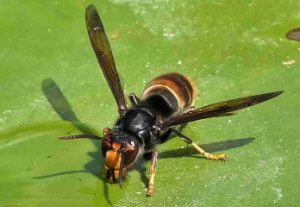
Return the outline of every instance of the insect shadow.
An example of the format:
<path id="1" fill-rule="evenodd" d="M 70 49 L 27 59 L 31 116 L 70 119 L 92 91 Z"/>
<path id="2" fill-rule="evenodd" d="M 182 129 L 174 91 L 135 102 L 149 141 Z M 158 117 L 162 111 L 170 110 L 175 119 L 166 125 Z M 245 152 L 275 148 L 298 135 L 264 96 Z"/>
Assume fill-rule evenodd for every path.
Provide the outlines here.
<path id="1" fill-rule="evenodd" d="M 212 153 L 216 152 L 230 149 L 244 146 L 254 141 L 256 139 L 253 137 L 248 137 L 250 138 L 245 138 L 230 140 L 223 141 L 206 144 L 200 144 L 199 146 L 207 152 Z M 199 155 L 199 152 L 192 147 L 187 147 L 185 148 L 181 148 L 165 151 L 159 153 L 159 159 L 176 158 L 189 157 L 203 159 L 208 159 Z M 148 182 L 147 172 L 148 170 L 146 167 L 142 166 L 142 161 L 141 161 L 134 167 L 131 169 L 133 170 L 137 168 L 140 173 L 141 179 L 145 186 L 147 186 Z M 151 158 L 150 154 L 147 154 L 143 156 L 144 160 L 150 160 Z M 179 131 L 181 130 L 183 129 L 179 129 Z"/>
<path id="2" fill-rule="evenodd" d="M 52 78 L 47 78 L 42 81 L 42 90 L 44 94 L 48 101 L 56 112 L 61 118 L 62 120 L 71 122 L 74 126 L 84 134 L 96 134 L 96 131 L 80 122 L 73 110 L 70 104 L 59 87 L 56 83 Z M 47 175 L 34 177 L 36 179 L 50 178 L 51 177 L 69 174 L 80 173 L 86 173 L 88 172 L 99 178 L 104 181 L 105 181 L 105 177 L 100 173 L 100 166 L 102 166 L 103 160 L 101 154 L 101 143 L 98 141 L 92 140 L 97 150 L 96 152 L 88 152 L 88 155 L 94 159 L 88 163 L 84 165 L 85 170 L 78 170 L 61 172 Z M 104 189 L 105 197 L 108 203 L 112 205 L 108 195 L 108 188 L 106 182 L 102 182 L 104 183 Z"/>
<path id="3" fill-rule="evenodd" d="M 70 104 L 59 87 L 52 78 L 48 78 L 43 80 L 42 85 L 42 90 L 45 96 L 55 111 L 60 116 L 62 120 L 71 122 L 74 126 L 84 134 L 96 134 L 96 131 L 80 122 L 72 108 Z M 94 144 L 97 150 L 96 152 L 88 152 L 88 155 L 94 159 L 88 163 L 84 165 L 85 170 L 79 170 L 60 172 L 52 174 L 41 176 L 34 177 L 34 179 L 40 179 L 47 178 L 69 174 L 80 173 L 90 173 L 104 181 L 104 189 L 105 197 L 109 204 L 112 205 L 111 201 L 109 200 L 108 189 L 105 176 L 101 173 L 100 167 L 103 163 L 103 159 L 101 155 L 101 142 L 93 140 L 91 140 Z M 233 148 L 241 147 L 250 143 L 256 139 L 250 136 L 250 138 L 246 138 L 231 140 L 199 145 L 207 152 L 214 152 L 226 150 Z M 178 157 L 191 157 L 203 159 L 205 157 L 200 157 L 198 152 L 192 147 L 185 148 L 181 148 L 173 150 L 170 150 L 159 153 L 159 158 L 162 159 Z M 140 174 L 142 182 L 147 186 L 148 181 L 147 172 L 147 168 L 142 165 L 143 161 L 151 159 L 149 155 L 145 154 L 143 159 L 133 168 L 130 170 L 137 170 Z M 177 130 L 182 131 L 185 126 L 184 124 Z"/>

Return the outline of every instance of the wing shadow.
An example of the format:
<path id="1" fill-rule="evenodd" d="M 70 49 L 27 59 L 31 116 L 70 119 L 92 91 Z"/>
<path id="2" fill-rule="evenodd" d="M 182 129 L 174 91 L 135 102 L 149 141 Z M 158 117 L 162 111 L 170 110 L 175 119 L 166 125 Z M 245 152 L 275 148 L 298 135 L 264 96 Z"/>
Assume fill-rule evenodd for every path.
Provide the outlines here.
<path id="1" fill-rule="evenodd" d="M 251 137 L 247 138 L 244 138 L 224 141 L 206 144 L 198 145 L 207 152 L 211 153 L 241 147 L 246 145 L 249 144 L 255 140 L 255 138 Z M 178 157 L 191 157 L 195 158 L 206 159 L 206 158 L 200 155 L 198 151 L 197 151 L 192 147 L 189 147 L 185 148 L 179 148 L 177 149 L 160 152 L 158 156 L 158 160 L 163 159 Z M 139 162 L 132 170 L 136 169 L 140 174 L 140 178 L 146 187 L 147 186 L 149 181 L 147 176 L 147 172 L 148 172 L 147 168 L 142 165 L 142 162 Z M 151 158 L 151 153 L 149 154 L 150 153 L 144 155 L 144 160 L 150 160 Z"/>
<path id="2" fill-rule="evenodd" d="M 256 139 L 252 137 L 248 138 L 244 138 L 232 140 L 228 140 L 219 142 L 204 144 L 198 145 L 207 152 L 213 153 L 215 152 L 227 150 L 229 149 L 241 147 L 250 143 L 254 141 Z M 199 156 L 199 152 L 194 149 L 194 148 L 190 146 L 186 148 L 181 148 L 173 150 L 166 151 L 159 153 L 159 159 L 163 158 L 186 157 L 194 157 L 203 159 L 207 159 L 205 157 Z M 196 156 L 194 155 L 197 154 Z"/>

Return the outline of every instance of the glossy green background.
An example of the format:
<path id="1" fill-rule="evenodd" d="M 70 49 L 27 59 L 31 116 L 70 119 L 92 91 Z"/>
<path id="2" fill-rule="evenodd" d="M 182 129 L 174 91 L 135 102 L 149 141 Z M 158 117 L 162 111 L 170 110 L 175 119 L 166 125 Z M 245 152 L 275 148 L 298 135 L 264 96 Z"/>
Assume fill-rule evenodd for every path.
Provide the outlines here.
<path id="1" fill-rule="evenodd" d="M 299 86 L 300 82 L 299 61 L 300 43 L 285 39 L 285 32 L 300 25 L 300 3 L 295 0 L 261 1 L 220 1 L 144 0 L 54 1 L 12 1 L 2 0 L 0 4 L 0 97 L 0 206 L 185 206 L 297 206 L 300 201 L 299 160 Z M 127 175 L 122 191 L 117 184 L 106 184 L 100 172 L 102 162 L 98 143 L 89 140 L 61 141 L 56 138 L 65 134 L 91 133 L 102 135 L 102 127 L 112 126 L 117 117 L 116 104 L 102 75 L 90 45 L 85 26 L 84 12 L 89 3 L 94 3 L 100 13 L 109 38 L 121 78 L 127 94 L 134 92 L 140 95 L 146 83 L 157 75 L 167 72 L 178 72 L 189 76 L 200 89 L 196 105 L 200 106 L 232 98 L 279 90 L 286 90 L 280 97 L 255 107 L 240 111 L 237 116 L 205 120 L 189 124 L 183 132 L 207 149 L 216 153 L 226 152 L 230 157 L 225 163 L 206 160 L 192 150 L 188 150 L 180 139 L 174 139 L 158 148 L 160 152 L 156 177 L 156 195 L 150 199 L 145 196 L 149 162 L 140 164 Z"/>

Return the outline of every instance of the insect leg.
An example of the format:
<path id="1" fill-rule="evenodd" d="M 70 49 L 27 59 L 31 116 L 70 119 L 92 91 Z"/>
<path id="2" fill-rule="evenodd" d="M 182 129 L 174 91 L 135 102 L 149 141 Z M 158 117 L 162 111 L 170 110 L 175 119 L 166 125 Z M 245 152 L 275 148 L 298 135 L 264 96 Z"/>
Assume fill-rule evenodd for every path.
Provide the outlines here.
<path id="1" fill-rule="evenodd" d="M 154 177 L 156 170 L 156 165 L 157 161 L 158 153 L 157 149 L 153 149 L 152 152 L 152 156 L 150 166 L 150 174 L 149 185 L 147 190 L 147 194 L 148 196 L 152 196 L 154 193 Z"/>
<path id="2" fill-rule="evenodd" d="M 222 160 L 226 159 L 227 156 L 225 154 L 215 155 L 212 154 L 207 152 L 204 150 L 199 146 L 195 143 L 189 138 L 181 133 L 177 130 L 173 128 L 172 127 L 172 132 L 176 133 L 180 138 L 188 144 L 190 144 L 202 155 L 208 159 L 215 160 Z"/>
<path id="3" fill-rule="evenodd" d="M 133 106 L 137 106 L 139 104 L 140 100 L 134 93 L 131 93 L 129 96 L 130 101 L 132 105 Z"/>
<path id="4" fill-rule="evenodd" d="M 175 134 L 171 133 L 174 132 L 170 129 L 172 128 L 169 129 L 162 134 L 159 135 L 158 138 L 159 141 L 158 144 L 161 144 L 177 136 L 177 134 L 173 133 Z M 187 123 L 180 125 L 177 129 L 178 132 L 180 132 L 186 127 Z"/>
<path id="5" fill-rule="evenodd" d="M 190 108 L 183 112 L 185 113 L 189 113 L 195 111 L 195 107 L 193 106 L 190 107 Z"/>

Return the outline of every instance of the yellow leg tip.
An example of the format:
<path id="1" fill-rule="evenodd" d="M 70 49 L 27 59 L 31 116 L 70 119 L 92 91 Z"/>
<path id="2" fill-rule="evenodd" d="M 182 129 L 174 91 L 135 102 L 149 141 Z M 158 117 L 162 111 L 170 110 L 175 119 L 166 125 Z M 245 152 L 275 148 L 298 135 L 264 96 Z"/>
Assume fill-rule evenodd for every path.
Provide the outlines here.
<path id="1" fill-rule="evenodd" d="M 147 190 L 147 196 L 153 196 L 154 194 L 154 186 L 152 185 L 150 185 Z"/>
<path id="2" fill-rule="evenodd" d="M 221 155 L 217 155 L 218 160 L 225 160 L 229 157 L 225 154 L 219 154 Z"/>

